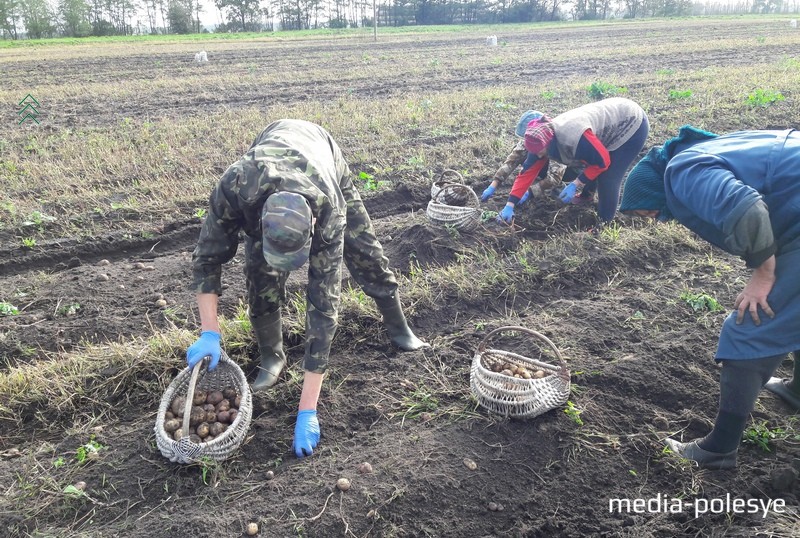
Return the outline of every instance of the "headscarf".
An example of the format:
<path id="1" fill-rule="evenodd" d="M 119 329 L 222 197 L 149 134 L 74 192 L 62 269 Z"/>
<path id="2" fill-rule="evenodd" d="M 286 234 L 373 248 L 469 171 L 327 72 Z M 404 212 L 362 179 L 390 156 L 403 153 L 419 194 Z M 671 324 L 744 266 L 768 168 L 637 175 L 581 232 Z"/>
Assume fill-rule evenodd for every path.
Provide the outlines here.
<path id="1" fill-rule="evenodd" d="M 622 212 L 636 210 L 658 210 L 660 220 L 671 220 L 672 215 L 667 206 L 664 180 L 667 164 L 674 155 L 695 144 L 719 136 L 713 133 L 696 128 L 690 125 L 684 125 L 679 130 L 678 135 L 665 142 L 663 146 L 651 148 L 648 152 L 634 167 L 628 175 L 625 183 L 619 210 Z"/>
<path id="2" fill-rule="evenodd" d="M 543 150 L 547 148 L 554 137 L 554 130 L 550 119 L 545 116 L 541 118 L 532 120 L 528 125 L 525 134 L 524 144 L 527 151 L 532 154 L 538 154 Z"/>
<path id="3" fill-rule="evenodd" d="M 535 110 L 528 110 L 521 116 L 516 127 L 515 132 L 516 136 L 520 137 L 520 138 L 524 137 L 528 125 L 532 120 L 541 118 L 545 115 L 543 113 Z"/>

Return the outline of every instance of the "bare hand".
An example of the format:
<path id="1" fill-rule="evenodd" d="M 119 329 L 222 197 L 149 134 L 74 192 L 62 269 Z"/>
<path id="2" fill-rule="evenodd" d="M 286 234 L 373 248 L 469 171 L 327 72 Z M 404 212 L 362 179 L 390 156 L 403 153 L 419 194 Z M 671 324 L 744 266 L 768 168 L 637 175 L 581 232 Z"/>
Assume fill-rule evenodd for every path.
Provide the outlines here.
<path id="1" fill-rule="evenodd" d="M 760 306 L 764 313 L 772 319 L 776 316 L 767 301 L 767 297 L 773 287 L 775 280 L 774 270 L 775 266 L 775 259 L 773 255 L 759 267 L 755 269 L 749 281 L 742 292 L 737 296 L 734 306 L 738 311 L 736 320 L 736 324 L 742 324 L 745 312 L 749 311 L 755 325 L 760 327 L 761 321 L 758 314 L 758 309 Z"/>

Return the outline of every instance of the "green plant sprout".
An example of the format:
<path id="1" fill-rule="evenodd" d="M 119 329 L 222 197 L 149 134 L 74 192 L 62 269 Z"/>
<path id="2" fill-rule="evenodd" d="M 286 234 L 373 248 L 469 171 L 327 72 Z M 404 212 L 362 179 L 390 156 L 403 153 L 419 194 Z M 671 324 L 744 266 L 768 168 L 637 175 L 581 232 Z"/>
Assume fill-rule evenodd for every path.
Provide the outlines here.
<path id="1" fill-rule="evenodd" d="M 19 311 L 17 307 L 12 304 L 2 301 L 4 302 L 0 302 L 0 316 L 9 316 L 18 315 Z"/>
<path id="2" fill-rule="evenodd" d="M 94 435 L 92 435 L 89 441 L 83 445 L 80 446 L 76 451 L 76 459 L 78 463 L 83 464 L 88 461 L 97 459 L 100 450 L 106 448 L 105 446 L 96 441 Z"/>
<path id="3" fill-rule="evenodd" d="M 31 237 L 23 237 L 21 241 L 24 248 L 31 249 L 35 247 L 37 243 L 36 239 Z"/>
<path id="4" fill-rule="evenodd" d="M 80 304 L 76 302 L 72 303 L 66 304 L 58 308 L 57 314 L 67 317 L 75 315 L 81 308 Z"/>
<path id="5" fill-rule="evenodd" d="M 745 430 L 743 434 L 743 442 L 756 445 L 762 450 L 766 452 L 771 452 L 769 447 L 770 441 L 785 437 L 786 431 L 780 428 L 776 428 L 770 429 L 767 425 L 766 420 Z"/>
<path id="6" fill-rule="evenodd" d="M 696 312 L 707 310 L 711 312 L 722 311 L 724 309 L 716 299 L 704 293 L 695 293 L 686 291 L 680 294 L 680 299 L 687 303 Z"/>
<path id="7" fill-rule="evenodd" d="M 583 411 L 575 406 L 572 401 L 567 401 L 567 407 L 563 410 L 570 418 L 574 422 L 579 426 L 583 426 L 584 423 L 580 416 Z"/>

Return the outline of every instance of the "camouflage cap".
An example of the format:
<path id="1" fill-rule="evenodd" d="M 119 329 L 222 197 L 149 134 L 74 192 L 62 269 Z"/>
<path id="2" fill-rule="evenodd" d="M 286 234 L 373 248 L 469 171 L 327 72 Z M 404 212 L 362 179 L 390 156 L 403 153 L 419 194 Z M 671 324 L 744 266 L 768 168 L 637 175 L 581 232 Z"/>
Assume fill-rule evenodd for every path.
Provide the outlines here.
<path id="1" fill-rule="evenodd" d="M 278 192 L 267 197 L 266 201 L 262 210 L 261 222 L 262 230 L 262 248 L 264 257 L 268 265 L 278 270 L 287 272 L 300 268 L 309 258 L 312 234 L 312 214 L 310 206 L 303 196 L 295 193 L 285 192 Z"/>

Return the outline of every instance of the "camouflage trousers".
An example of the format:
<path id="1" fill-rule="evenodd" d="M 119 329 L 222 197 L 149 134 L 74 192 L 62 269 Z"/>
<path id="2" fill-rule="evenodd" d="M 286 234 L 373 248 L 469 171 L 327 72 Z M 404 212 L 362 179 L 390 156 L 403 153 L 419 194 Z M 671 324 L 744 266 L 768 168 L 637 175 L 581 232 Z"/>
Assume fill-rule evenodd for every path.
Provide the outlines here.
<path id="1" fill-rule="evenodd" d="M 376 236 L 369 216 L 357 190 L 348 177 L 342 184 L 342 192 L 347 204 L 346 225 L 343 234 L 342 260 L 353 278 L 366 294 L 374 299 L 387 299 L 393 297 L 398 286 L 395 276 L 388 268 L 388 261 Z M 246 264 L 244 269 L 247 283 L 248 301 L 250 315 L 255 317 L 277 311 L 286 299 L 285 290 L 288 273 L 276 271 L 267 264 L 263 256 L 261 240 L 246 236 L 245 243 Z M 332 341 L 336 325 L 336 313 L 333 319 L 310 328 L 316 341 Z M 304 364 L 306 370 L 318 372 L 325 370 L 327 357 L 307 354 Z M 309 311 L 325 301 L 315 299 L 316 290 L 309 288 L 307 292 Z M 340 293 L 340 283 L 329 292 L 338 300 Z M 330 309 L 338 314 L 338 303 Z M 307 337 L 310 330 L 306 327 Z"/>

